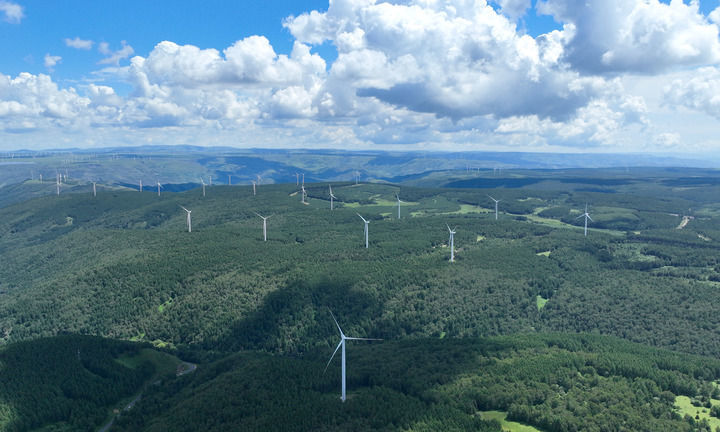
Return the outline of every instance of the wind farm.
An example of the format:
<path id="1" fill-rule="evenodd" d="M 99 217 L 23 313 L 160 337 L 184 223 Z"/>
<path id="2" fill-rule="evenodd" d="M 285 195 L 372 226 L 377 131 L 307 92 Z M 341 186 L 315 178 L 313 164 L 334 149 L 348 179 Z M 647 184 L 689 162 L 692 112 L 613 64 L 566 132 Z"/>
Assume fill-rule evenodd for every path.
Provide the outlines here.
<path id="1" fill-rule="evenodd" d="M 720 98 L 720 6 L 711 0 L 362 0 L 246 2 L 123 2 L 0 0 L 0 432 L 375 432 L 720 432 Z"/>
<path id="2" fill-rule="evenodd" d="M 599 355 L 596 349 L 611 348 L 642 362 L 655 356 L 643 350 L 672 349 L 661 355 L 676 356 L 693 349 L 712 357 L 715 333 L 694 325 L 712 290 L 689 291 L 691 284 L 710 287 L 715 270 L 704 264 L 707 250 L 714 250 L 714 203 L 698 193 L 692 205 L 671 190 L 687 180 L 668 171 L 652 171 L 649 180 L 611 186 L 615 193 L 585 191 L 603 181 L 604 170 L 556 183 L 573 188 L 529 187 L 457 187 L 457 173 L 448 173 L 443 187 L 347 180 L 303 184 L 293 170 L 284 184 L 264 175 L 261 195 L 251 196 L 246 189 L 215 184 L 210 192 L 202 174 L 195 173 L 186 187 L 164 180 L 161 201 L 153 194 L 138 194 L 135 181 L 122 185 L 76 179 L 63 180 L 63 194 L 55 200 L 55 186 L 30 179 L 5 194 L 20 201 L 0 205 L 4 234 L 0 239 L 8 265 L 1 268 L 0 327 L 9 329 L 8 346 L 34 339 L 54 328 L 70 328 L 145 345 L 150 350 L 164 350 L 197 365 L 197 373 L 231 365 L 227 375 L 204 372 L 198 383 L 223 389 L 227 400 L 216 404 L 226 414 L 239 401 L 283 381 L 302 400 L 296 404 L 304 419 L 313 405 L 332 413 L 336 403 L 349 408 L 346 427 L 355 430 L 373 429 L 355 410 L 365 403 L 382 413 L 411 403 L 410 413 L 433 381 L 446 382 L 436 390 L 450 396 L 453 379 L 425 377 L 430 371 L 451 368 L 453 374 L 470 374 L 488 396 L 475 418 L 447 402 L 430 402 L 446 413 L 445 421 L 473 422 L 471 428 L 489 427 L 494 415 L 509 421 L 511 409 L 494 401 L 491 381 L 505 382 L 512 374 L 506 369 L 490 367 L 494 354 L 481 346 L 514 346 L 497 352 L 516 362 L 548 362 L 544 349 L 563 359 Z M 150 387 L 136 405 L 149 415 L 118 417 L 116 427 L 142 430 L 141 418 L 155 418 L 182 430 L 173 416 L 185 417 L 175 409 L 188 401 L 207 407 L 206 397 L 224 401 L 218 393 L 180 384 L 181 375 L 166 382 L 179 390 L 168 400 L 164 384 Z M 522 395 L 544 380 L 559 380 L 559 375 L 532 377 L 519 378 L 513 397 L 530 410 Z M 628 307 L 612 307 L 615 283 L 638 290 Z M 52 260 L 33 261 L 33 242 L 39 242 L 69 268 L 61 271 Z M 668 412 L 686 406 L 680 389 L 670 398 L 647 401 Z M 591 344 L 585 335 L 561 333 L 568 325 L 581 332 L 589 321 L 602 333 Z M 21 298 L 14 286 L 29 286 L 20 292 L 33 299 L 16 319 L 9 312 Z M 546 416 L 539 413 L 511 420 L 542 430 Z M 236 412 L 225 426 L 267 417 L 262 414 Z M 691 310 L 669 300 L 681 288 L 691 293 Z M 60 312 L 34 321 L 47 298 L 52 298 Z M 245 393 L 238 386 L 226 387 L 232 376 L 257 386 Z M 646 185 L 656 185 L 660 174 L 669 185 L 648 198 Z M 626 418 L 648 420 L 628 399 Z M 26 281 L 22 268 L 32 267 L 44 285 Z M 72 264 L 96 255 L 105 257 L 83 269 Z M 639 309 L 651 324 L 629 325 Z M 490 171 L 486 179 L 516 181 L 518 173 L 508 172 L 508 180 Z M 628 379 L 615 369 L 613 392 Z M 193 425 L 206 415 L 203 407 L 184 423 Z M 78 311 L 74 306 L 82 298 L 93 298 L 89 308 Z M 285 400 L 274 390 L 262 406 Z M 478 180 L 477 170 L 462 173 L 471 185 Z M 599 377 L 602 372 L 586 370 L 572 377 Z M 679 380 L 704 385 L 704 378 L 680 376 Z M 502 196 L 503 216 L 496 218 L 496 197 Z M 367 336 L 383 342 L 366 344 L 351 338 Z M 634 340 L 622 340 L 625 327 L 632 327 Z M 672 336 L 679 326 L 688 337 L 674 341 Z M 661 302 L 667 310 L 662 316 L 650 311 Z M 705 356 L 682 361 L 711 365 Z M 369 222 L 374 226 L 373 248 L 369 248 Z M 592 225 L 592 235 L 585 237 L 585 216 Z M 469 401 L 469 392 L 446 400 Z M 117 311 L 101 304 L 126 304 Z M 677 229 L 687 214 L 695 217 Z M 548 413 L 563 415 L 548 404 Z M 572 320 L 579 313 L 590 321 Z M 94 186 L 94 200 L 85 195 Z M 265 373 L 283 379 L 265 380 Z"/>

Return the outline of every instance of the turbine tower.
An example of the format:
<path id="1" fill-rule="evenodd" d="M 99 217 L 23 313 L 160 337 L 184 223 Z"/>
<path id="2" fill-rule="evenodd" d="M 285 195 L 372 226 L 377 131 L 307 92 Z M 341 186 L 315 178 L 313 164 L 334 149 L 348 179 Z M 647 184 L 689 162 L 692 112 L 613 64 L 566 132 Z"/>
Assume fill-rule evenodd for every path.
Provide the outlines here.
<path id="1" fill-rule="evenodd" d="M 139 191 L 142 192 L 143 190 L 143 184 L 141 179 L 139 182 Z"/>
<path id="2" fill-rule="evenodd" d="M 356 214 L 363 220 L 365 225 L 364 225 L 365 245 L 367 249 L 368 247 L 368 241 L 369 223 L 370 221 L 365 219 L 358 213 Z"/>
<path id="3" fill-rule="evenodd" d="M 93 196 L 96 197 L 96 182 L 92 182 L 93 186 Z"/>
<path id="4" fill-rule="evenodd" d="M 272 215 L 265 217 L 256 212 L 255 213 L 256 215 L 263 219 L 263 233 L 264 241 L 267 241 L 267 233 L 266 222 L 268 218 L 272 216 Z"/>
<path id="5" fill-rule="evenodd" d="M 191 232 L 191 210 L 189 210 L 182 206 L 180 206 L 181 208 L 187 212 L 187 218 L 186 223 L 188 228 L 188 232 Z"/>
<path id="6" fill-rule="evenodd" d="M 338 350 L 342 347 L 341 356 L 341 400 L 343 403 L 346 399 L 346 365 L 345 344 L 346 340 L 381 340 L 383 339 L 369 338 L 365 338 L 347 337 L 344 333 L 340 327 L 331 310 L 330 311 L 331 315 L 340 333 L 341 339 L 326 366 L 324 374 Z"/>
<path id="7" fill-rule="evenodd" d="M 398 219 L 402 218 L 401 217 L 401 207 L 400 205 L 403 201 L 400 200 L 399 195 L 400 194 L 396 194 L 397 201 L 398 213 Z"/>
<path id="8" fill-rule="evenodd" d="M 306 203 L 305 198 L 306 200 L 307 193 L 305 188 L 304 187 L 304 182 L 303 185 L 301 187 L 301 201 L 304 205 Z"/>
<path id="9" fill-rule="evenodd" d="M 57 174 L 56 177 L 56 193 L 59 197 L 60 191 L 60 174 Z"/>
<path id="10" fill-rule="evenodd" d="M 498 218 L 498 203 L 502 200 L 498 200 L 489 195 L 487 195 L 495 204 L 495 220 L 499 219 Z"/>
<path id="11" fill-rule="evenodd" d="M 585 206 L 585 212 L 581 215 L 576 218 L 577 219 L 584 217 L 585 218 L 584 223 L 584 236 L 587 236 L 587 223 L 588 219 L 594 222 L 590 216 L 587 209 L 587 203 Z"/>
<path id="12" fill-rule="evenodd" d="M 200 178 L 202 185 L 202 193 L 204 198 L 206 195 L 206 184 L 205 184 L 203 179 L 201 178 Z"/>
<path id="13" fill-rule="evenodd" d="M 295 173 L 296 177 L 296 186 L 299 185 L 299 173 Z"/>
<path id="14" fill-rule="evenodd" d="M 446 224 L 450 234 L 450 243 L 451 253 L 450 262 L 454 262 L 454 236 L 456 232 L 456 228 L 452 229 Z"/>
<path id="15" fill-rule="evenodd" d="M 256 182 L 254 181 L 250 181 L 252 182 L 253 190 L 253 194 L 255 197 L 256 193 Z"/>
<path id="16" fill-rule="evenodd" d="M 231 185 L 231 176 L 229 173 L 228 178 L 228 185 Z"/>
<path id="17" fill-rule="evenodd" d="M 159 182 L 158 180 L 157 182 L 157 193 L 159 197 L 160 195 L 160 190 L 162 186 Z"/>
<path id="18" fill-rule="evenodd" d="M 334 199 L 336 199 L 332 191 L 332 188 L 330 184 L 329 189 L 330 202 L 330 206 L 331 212 L 334 208 Z"/>

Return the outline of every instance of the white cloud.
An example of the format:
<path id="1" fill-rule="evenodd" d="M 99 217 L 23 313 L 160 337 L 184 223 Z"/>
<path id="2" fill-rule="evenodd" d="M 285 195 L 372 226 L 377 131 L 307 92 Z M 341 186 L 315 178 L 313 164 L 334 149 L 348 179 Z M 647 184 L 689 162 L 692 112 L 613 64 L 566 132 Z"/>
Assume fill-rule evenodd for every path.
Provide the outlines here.
<path id="1" fill-rule="evenodd" d="M 585 73 L 657 73 L 673 68 L 711 64 L 720 61 L 720 42 L 718 38 L 718 27 L 700 13 L 697 0 L 687 4 L 680 0 L 671 0 L 668 5 L 657 0 L 587 0 L 580 2 L 573 0 L 545 0 L 537 3 L 538 12 L 553 16 L 566 24 L 565 30 L 573 35 L 566 47 L 565 58 L 576 69 Z"/>
<path id="2" fill-rule="evenodd" d="M 5 15 L 4 20 L 7 22 L 15 24 L 19 23 L 24 17 L 23 7 L 15 3 L 8 1 L 0 0 L 0 11 Z"/>
<path id="3" fill-rule="evenodd" d="M 58 56 L 53 56 L 48 53 L 44 56 L 44 65 L 48 70 L 52 71 L 55 65 L 57 65 L 62 59 L 62 57 Z"/>
<path id="4" fill-rule="evenodd" d="M 83 40 L 78 37 L 72 38 L 74 39 L 66 38 L 64 40 L 66 46 L 78 49 L 87 50 L 91 49 L 94 43 L 92 40 Z"/>
<path id="5" fill-rule="evenodd" d="M 678 106 L 687 108 L 704 113 L 720 120 L 720 70 L 716 67 L 707 67 L 694 72 L 691 77 L 674 80 L 671 85 L 665 87 L 663 92 L 664 102 L 671 106 Z"/>
<path id="6" fill-rule="evenodd" d="M 515 24 L 483 1 L 467 2 L 461 0 L 441 2 L 413 1 L 396 4 L 385 2 L 344 0 L 332 2 L 326 13 L 310 13 L 286 20 L 285 25 L 300 42 L 317 43 L 327 40 L 336 41 L 339 55 L 331 68 L 326 89 L 334 115 L 346 115 L 357 108 L 356 94 L 366 98 L 373 98 L 396 107 L 458 119 L 475 116 L 492 115 L 501 118 L 512 116 L 535 115 L 560 119 L 569 116 L 598 96 L 603 80 L 586 80 L 560 63 L 565 34 L 557 32 L 536 39 L 518 33 Z"/>
<path id="7" fill-rule="evenodd" d="M 121 47 L 118 51 L 113 51 L 109 48 L 109 44 L 105 42 L 101 42 L 98 47 L 99 51 L 103 54 L 109 56 L 97 62 L 100 64 L 111 64 L 118 65 L 121 60 L 128 58 L 134 53 L 134 49 L 123 40 L 121 43 Z"/>
<path id="8" fill-rule="evenodd" d="M 496 0 L 496 3 L 500 5 L 502 13 L 514 20 L 516 20 L 524 16 L 526 12 L 532 5 L 531 0 Z"/>
<path id="9" fill-rule="evenodd" d="M 22 72 L 15 79 L 0 73 L 0 129 L 14 129 L 21 125 L 33 124 L 39 126 L 51 127 L 56 126 L 64 127 L 70 124 L 80 114 L 84 112 L 89 103 L 88 99 L 80 96 L 73 90 L 59 89 L 49 76 L 41 74 L 37 75 Z"/>
<path id="10" fill-rule="evenodd" d="M 523 149 L 614 149 L 619 150 L 692 148 L 686 131 L 656 113 L 678 106 L 685 112 L 701 111 L 720 118 L 720 103 L 713 96 L 720 93 L 720 71 L 714 67 L 702 70 L 702 76 L 692 78 L 696 66 L 717 57 L 717 27 L 697 12 L 697 5 L 675 0 L 666 5 L 655 0 L 599 1 L 546 0 L 538 7 L 564 21 L 564 28 L 533 38 L 515 25 L 530 3 L 526 0 L 398 0 L 332 0 L 326 12 L 311 12 L 286 19 L 283 23 L 296 39 L 291 53 L 278 53 L 265 36 L 249 36 L 226 47 L 205 48 L 162 40 L 148 53 L 132 57 L 134 50 L 125 41 L 117 51 L 106 42 L 96 44 L 106 67 L 93 73 L 95 83 L 60 90 L 48 75 L 0 76 L 0 130 L 57 130 L 66 133 L 92 130 L 93 137 L 111 139 L 112 131 L 130 142 L 157 140 L 264 146 L 384 146 L 411 145 L 424 148 L 475 149 L 482 145 Z M 674 83 L 663 95 L 664 106 L 658 107 L 657 85 L 636 86 L 628 77 L 641 81 L 656 72 L 683 67 L 691 78 Z M 338 57 L 329 65 L 311 48 L 320 43 L 334 44 Z M 93 47 L 92 40 L 65 39 L 67 45 L 81 50 Z M 48 54 L 45 65 L 50 69 L 62 59 Z M 131 91 L 122 91 L 110 84 L 120 81 L 131 85 Z"/>

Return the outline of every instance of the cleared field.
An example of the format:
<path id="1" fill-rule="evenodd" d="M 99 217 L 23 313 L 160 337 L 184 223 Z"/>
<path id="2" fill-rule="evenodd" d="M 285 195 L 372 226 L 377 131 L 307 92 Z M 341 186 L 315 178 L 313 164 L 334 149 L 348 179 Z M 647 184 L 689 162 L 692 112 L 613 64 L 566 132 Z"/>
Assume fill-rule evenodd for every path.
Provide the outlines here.
<path id="1" fill-rule="evenodd" d="M 497 420 L 501 424 L 503 431 L 512 432 L 541 432 L 541 430 L 534 427 L 515 422 L 510 421 L 506 420 L 507 412 L 501 411 L 485 411 L 480 413 L 482 418 L 490 420 Z"/>
<path id="2" fill-rule="evenodd" d="M 144 362 L 148 361 L 154 365 L 156 370 L 156 375 L 161 375 L 174 374 L 179 364 L 182 363 L 178 358 L 169 354 L 148 348 L 140 350 L 138 355 L 130 357 L 124 356 L 117 358 L 116 361 L 122 365 L 132 369 L 136 368 Z"/>
<path id="3" fill-rule="evenodd" d="M 540 310 L 542 310 L 548 301 L 548 299 L 546 299 L 539 295 L 537 295 L 536 300 L 537 309 Z"/>
<path id="4" fill-rule="evenodd" d="M 709 409 L 704 407 L 697 407 L 692 405 L 690 397 L 684 396 L 677 396 L 675 400 L 675 406 L 678 410 L 681 416 L 689 415 L 697 420 L 707 420 L 712 430 L 716 430 L 716 428 L 720 428 L 720 419 L 709 415 Z M 711 399 L 711 403 L 715 406 L 720 405 L 720 400 Z"/>

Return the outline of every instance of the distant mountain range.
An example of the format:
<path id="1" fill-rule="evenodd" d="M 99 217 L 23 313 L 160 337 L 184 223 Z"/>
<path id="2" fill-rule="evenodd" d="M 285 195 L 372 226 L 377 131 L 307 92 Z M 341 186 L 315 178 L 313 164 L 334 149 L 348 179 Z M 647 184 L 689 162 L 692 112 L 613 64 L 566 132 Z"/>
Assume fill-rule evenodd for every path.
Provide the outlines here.
<path id="1" fill-rule="evenodd" d="M 438 172 L 467 171 L 471 170 L 476 172 L 518 169 L 614 168 L 644 167 L 683 167 L 712 168 L 717 165 L 713 160 L 675 156 L 663 156 L 639 154 L 585 154 L 506 152 L 405 152 L 290 149 L 239 149 L 223 147 L 177 146 L 155 146 L 146 146 L 91 149 L 63 149 L 38 152 L 25 150 L 3 154 L 0 160 L 0 186 L 37 178 L 41 175 L 53 181 L 56 173 L 67 174 L 71 179 L 102 182 L 106 184 L 135 185 L 141 180 L 146 185 L 159 181 L 164 184 L 177 183 L 199 183 L 201 178 L 221 184 L 248 184 L 259 176 L 263 183 L 287 183 L 296 181 L 304 173 L 306 182 L 351 180 L 400 182 L 425 178 Z"/>

